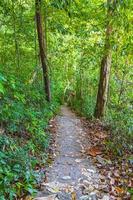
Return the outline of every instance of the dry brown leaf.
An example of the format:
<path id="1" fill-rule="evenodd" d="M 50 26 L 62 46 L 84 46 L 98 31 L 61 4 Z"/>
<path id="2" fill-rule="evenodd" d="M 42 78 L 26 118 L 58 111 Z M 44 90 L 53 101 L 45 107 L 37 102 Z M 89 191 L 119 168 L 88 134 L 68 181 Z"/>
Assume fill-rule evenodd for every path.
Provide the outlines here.
<path id="1" fill-rule="evenodd" d="M 86 151 L 87 154 L 93 156 L 94 157 L 98 155 L 102 154 L 102 153 L 101 149 L 97 146 L 93 146 L 95 147 L 92 147 Z"/>
<path id="2" fill-rule="evenodd" d="M 123 189 L 119 187 L 115 187 L 115 191 L 118 193 L 122 193 L 120 194 L 124 193 L 124 190 Z"/>
<path id="3" fill-rule="evenodd" d="M 70 194 L 72 194 L 72 200 L 76 200 L 76 193 L 74 191 Z"/>

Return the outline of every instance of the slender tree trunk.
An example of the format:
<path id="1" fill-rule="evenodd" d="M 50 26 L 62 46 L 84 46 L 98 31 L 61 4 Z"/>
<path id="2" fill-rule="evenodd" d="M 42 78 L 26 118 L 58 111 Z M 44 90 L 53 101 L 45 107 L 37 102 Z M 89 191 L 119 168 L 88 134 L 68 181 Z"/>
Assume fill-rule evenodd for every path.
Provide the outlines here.
<path id="1" fill-rule="evenodd" d="M 43 74 L 44 85 L 45 91 L 46 99 L 49 103 L 51 101 L 50 86 L 49 76 L 47 63 L 46 52 L 46 46 L 44 38 L 44 32 L 42 23 L 41 6 L 41 0 L 35 0 L 36 17 L 37 28 L 38 38 L 40 53 L 41 62 L 42 66 Z"/>
<path id="2" fill-rule="evenodd" d="M 111 21 L 112 15 L 113 10 L 114 0 L 107 0 L 108 9 L 107 12 L 107 21 L 106 36 L 105 40 L 104 55 L 101 62 L 100 77 L 98 88 L 97 99 L 94 116 L 97 118 L 102 118 L 104 115 L 107 102 L 108 94 L 109 83 L 110 73 L 112 57 L 111 39 L 112 29 Z"/>

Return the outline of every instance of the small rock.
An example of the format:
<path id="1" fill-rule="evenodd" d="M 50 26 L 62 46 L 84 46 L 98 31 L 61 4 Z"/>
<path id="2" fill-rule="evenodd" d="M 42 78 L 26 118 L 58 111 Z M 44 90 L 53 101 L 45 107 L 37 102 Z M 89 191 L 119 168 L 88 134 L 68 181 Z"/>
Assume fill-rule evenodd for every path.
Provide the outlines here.
<path id="1" fill-rule="evenodd" d="M 65 176 L 61 178 L 64 180 L 70 180 L 72 178 L 69 176 Z"/>
<path id="2" fill-rule="evenodd" d="M 89 197 L 89 195 L 84 195 L 80 197 L 80 200 L 90 200 Z"/>
<path id="3" fill-rule="evenodd" d="M 109 196 L 108 195 L 104 195 L 102 199 L 100 200 L 110 200 Z"/>
<path id="4" fill-rule="evenodd" d="M 90 185 L 90 182 L 86 180 L 83 180 L 83 185 L 88 186 Z"/>
<path id="5" fill-rule="evenodd" d="M 97 195 L 93 192 L 88 195 L 84 195 L 80 197 L 80 200 L 98 200 Z"/>
<path id="6" fill-rule="evenodd" d="M 81 159 L 77 159 L 76 158 L 75 162 L 79 163 L 83 161 Z"/>
<path id="7" fill-rule="evenodd" d="M 83 170 L 82 174 L 87 177 L 88 180 L 91 179 L 91 173 L 84 171 Z"/>
<path id="8" fill-rule="evenodd" d="M 95 173 L 96 172 L 92 169 L 87 169 L 87 171 L 91 173 Z"/>
<path id="9" fill-rule="evenodd" d="M 96 193 L 92 192 L 90 194 L 90 199 L 88 200 L 98 200 Z"/>

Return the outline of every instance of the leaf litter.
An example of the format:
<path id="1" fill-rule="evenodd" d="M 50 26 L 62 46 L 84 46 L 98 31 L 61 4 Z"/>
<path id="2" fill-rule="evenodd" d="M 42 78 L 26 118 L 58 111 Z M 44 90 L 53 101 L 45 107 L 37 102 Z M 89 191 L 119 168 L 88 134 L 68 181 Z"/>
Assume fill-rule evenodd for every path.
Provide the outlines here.
<path id="1" fill-rule="evenodd" d="M 90 156 L 98 170 L 101 175 L 101 183 L 106 182 L 109 188 L 105 188 L 105 192 L 109 193 L 110 195 L 110 199 L 113 200 L 132 200 L 133 198 L 132 194 L 128 191 L 132 191 L 133 185 L 133 167 L 132 165 L 127 158 L 131 156 L 131 152 L 125 152 L 125 155 L 121 156 L 121 157 L 114 155 L 113 154 L 113 148 L 111 153 L 106 147 L 106 141 L 111 139 L 109 130 L 105 130 L 105 128 L 101 122 L 97 121 L 93 122 L 92 120 L 91 122 L 83 119 L 82 124 L 85 130 L 87 138 L 89 142 L 89 147 L 86 151 L 85 153 Z M 91 148 L 90 146 L 91 143 Z"/>

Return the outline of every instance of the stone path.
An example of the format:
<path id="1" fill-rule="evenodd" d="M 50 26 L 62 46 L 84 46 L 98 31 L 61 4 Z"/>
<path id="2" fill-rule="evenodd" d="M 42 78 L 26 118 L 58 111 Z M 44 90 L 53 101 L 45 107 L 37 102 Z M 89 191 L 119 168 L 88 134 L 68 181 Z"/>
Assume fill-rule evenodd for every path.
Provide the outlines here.
<path id="1" fill-rule="evenodd" d="M 100 191 L 100 187 L 102 183 L 100 181 L 100 175 L 96 169 L 91 162 L 90 158 L 87 157 L 84 153 L 86 146 L 88 146 L 88 141 L 86 141 L 86 133 L 83 131 L 80 120 L 70 109 L 64 106 L 61 109 L 60 115 L 56 117 L 57 128 L 56 145 L 56 150 L 55 154 L 56 154 L 53 164 L 49 168 L 47 174 L 47 183 L 42 184 L 44 188 L 42 192 L 38 193 L 36 200 L 59 200 L 57 199 L 66 200 L 98 200 L 96 199 L 108 200 L 110 199 L 108 195 Z M 102 187 L 103 189 L 103 184 Z M 106 189 L 106 184 L 105 187 Z"/>

